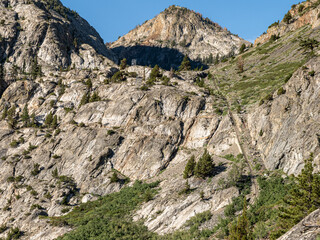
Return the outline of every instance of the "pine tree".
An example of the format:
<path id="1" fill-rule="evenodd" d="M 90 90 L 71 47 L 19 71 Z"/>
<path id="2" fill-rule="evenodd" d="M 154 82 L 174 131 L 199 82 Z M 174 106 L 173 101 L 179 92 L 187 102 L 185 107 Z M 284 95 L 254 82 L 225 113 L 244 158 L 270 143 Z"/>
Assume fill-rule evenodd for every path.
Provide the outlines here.
<path id="1" fill-rule="evenodd" d="M 243 211 L 241 215 L 241 216 L 238 217 L 236 224 L 231 225 L 230 230 L 230 234 L 228 238 L 230 240 L 252 240 L 252 233 L 250 229 L 250 225 L 247 216 L 247 203 L 245 198 L 244 200 Z"/>
<path id="2" fill-rule="evenodd" d="M 121 60 L 120 66 L 120 70 L 124 70 L 127 66 L 127 59 L 125 58 Z"/>
<path id="3" fill-rule="evenodd" d="M 292 18 L 292 16 L 290 12 L 290 10 L 284 17 L 283 21 L 288 24 L 289 24 Z"/>
<path id="4" fill-rule="evenodd" d="M 219 64 L 219 57 L 220 59 L 219 54 L 217 54 L 215 60 L 214 64 L 216 65 Z"/>
<path id="5" fill-rule="evenodd" d="M 23 112 L 21 116 L 21 118 L 23 122 L 25 127 L 29 126 L 30 124 L 30 118 L 28 110 L 27 103 L 24 107 Z"/>
<path id="6" fill-rule="evenodd" d="M 306 50 L 310 50 L 312 52 L 314 49 L 315 48 L 319 46 L 319 42 L 315 39 L 314 38 L 310 39 L 309 38 L 305 40 L 303 40 L 300 42 L 300 46 Z"/>
<path id="7" fill-rule="evenodd" d="M 54 115 L 53 119 L 51 123 L 51 127 L 55 129 L 58 125 L 58 122 L 57 115 Z"/>
<path id="8" fill-rule="evenodd" d="M 84 83 L 86 84 L 88 89 L 91 89 L 93 85 L 91 79 L 89 79 Z"/>
<path id="9" fill-rule="evenodd" d="M 195 171 L 194 172 L 195 176 L 202 178 L 203 178 L 207 177 L 211 175 L 214 169 L 214 164 L 212 161 L 210 154 L 209 154 L 206 149 L 202 156 L 199 160 L 195 167 Z"/>
<path id="10" fill-rule="evenodd" d="M 115 183 L 119 181 L 119 180 L 118 176 L 116 172 L 113 172 L 113 173 L 110 179 L 111 183 Z"/>
<path id="11" fill-rule="evenodd" d="M 81 107 L 81 106 L 86 104 L 89 103 L 90 97 L 91 96 L 87 93 L 85 93 L 81 99 L 79 107 Z"/>
<path id="12" fill-rule="evenodd" d="M 8 111 L 8 124 L 13 128 L 14 128 L 17 122 L 16 117 L 16 107 L 13 105 Z"/>
<path id="13" fill-rule="evenodd" d="M 37 123 L 35 113 L 32 113 L 31 117 L 31 121 L 30 126 L 33 127 L 37 127 Z"/>
<path id="14" fill-rule="evenodd" d="M 150 74 L 149 80 L 150 79 L 154 80 L 158 77 L 161 77 L 160 70 L 160 69 L 158 65 L 155 65 Z"/>
<path id="15" fill-rule="evenodd" d="M 193 154 L 189 160 L 188 160 L 187 164 L 183 173 L 183 178 L 186 179 L 194 175 L 194 172 L 196 164 L 194 155 Z"/>
<path id="16" fill-rule="evenodd" d="M 183 59 L 179 68 L 179 71 L 191 70 L 191 65 L 190 61 L 188 57 L 188 55 L 185 55 Z"/>
<path id="17" fill-rule="evenodd" d="M 32 63 L 31 69 L 31 73 L 32 79 L 36 79 L 37 76 L 41 76 L 42 74 L 41 66 L 38 63 L 37 56 L 35 56 Z"/>
<path id="18" fill-rule="evenodd" d="M 246 45 L 243 43 L 240 48 L 239 51 L 240 54 L 242 54 L 246 48 Z"/>
<path id="19" fill-rule="evenodd" d="M 53 115 L 50 111 L 49 115 L 48 113 L 45 120 L 45 123 L 46 127 L 50 127 L 52 123 L 53 119 Z"/>
<path id="20" fill-rule="evenodd" d="M 97 93 L 95 92 L 94 92 L 89 101 L 90 102 L 94 102 L 102 100 L 101 99 Z"/>
<path id="21" fill-rule="evenodd" d="M 271 235 L 274 239 L 280 236 L 300 221 L 309 214 L 320 207 L 320 177 L 319 173 L 313 174 L 314 169 L 313 164 L 313 154 L 309 158 L 305 160 L 305 164 L 304 168 L 295 180 L 296 180 L 294 187 L 290 190 L 288 194 L 283 200 L 283 205 L 280 209 L 278 222 L 277 227 L 277 231 Z"/>
<path id="22" fill-rule="evenodd" d="M 6 104 L 4 107 L 4 109 L 2 115 L 2 120 L 3 120 L 7 117 L 8 113 L 8 108 Z"/>

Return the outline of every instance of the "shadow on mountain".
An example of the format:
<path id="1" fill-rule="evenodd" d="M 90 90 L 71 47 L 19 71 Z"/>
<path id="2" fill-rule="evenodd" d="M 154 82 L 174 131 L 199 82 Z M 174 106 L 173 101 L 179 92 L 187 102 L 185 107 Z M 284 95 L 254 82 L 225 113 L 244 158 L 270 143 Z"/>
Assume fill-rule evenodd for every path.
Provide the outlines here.
<path id="1" fill-rule="evenodd" d="M 153 67 L 157 65 L 163 69 L 168 70 L 172 68 L 177 70 L 179 67 L 184 57 L 184 54 L 175 49 L 164 47 L 166 48 L 137 45 L 138 46 L 127 47 L 119 46 L 121 47 L 110 48 L 114 53 L 119 56 L 119 60 L 120 59 L 126 58 L 129 65 L 134 65 L 149 66 Z M 197 68 L 204 67 L 202 68 L 207 70 L 208 66 L 199 61 L 190 60 L 192 69 Z"/>

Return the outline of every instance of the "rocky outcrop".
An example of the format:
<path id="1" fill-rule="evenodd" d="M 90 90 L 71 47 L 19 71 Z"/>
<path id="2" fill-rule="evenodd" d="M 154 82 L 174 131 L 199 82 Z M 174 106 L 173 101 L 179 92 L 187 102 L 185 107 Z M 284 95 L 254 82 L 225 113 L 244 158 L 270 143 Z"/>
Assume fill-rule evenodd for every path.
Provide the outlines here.
<path id="1" fill-rule="evenodd" d="M 262 154 L 266 167 L 271 170 L 276 169 L 282 169 L 289 174 L 298 174 L 304 166 L 304 160 L 312 153 L 314 153 L 315 161 L 318 166 L 320 158 L 319 129 L 320 114 L 319 116 L 320 94 L 319 87 L 320 81 L 320 77 L 318 73 L 319 66 L 319 58 L 314 58 L 307 63 L 303 69 L 298 70 L 284 87 L 285 93 L 280 95 L 274 93 L 273 100 L 259 107 L 248 115 L 248 128 L 251 133 L 253 143 Z"/>
<path id="2" fill-rule="evenodd" d="M 12 80 L 16 79 L 19 73 L 30 73 L 37 64 L 41 65 L 43 71 L 58 69 L 65 69 L 73 67 L 78 68 L 98 68 L 102 69 L 109 64 L 112 64 L 111 60 L 114 56 L 105 46 L 99 34 L 82 18 L 75 12 L 63 7 L 59 0 L 49 2 L 37 0 L 28 1 L 20 0 L 4 0 L 0 2 L 0 6 L 2 13 L 0 19 L 0 34 L 1 38 L 0 49 L 0 59 L 3 63 L 8 76 L 6 77 Z"/>
<path id="3" fill-rule="evenodd" d="M 292 17 L 289 22 L 283 20 L 270 26 L 266 32 L 256 39 L 254 45 L 262 44 L 270 40 L 272 35 L 280 37 L 291 31 L 294 31 L 306 25 L 310 25 L 314 28 L 320 27 L 320 23 L 319 14 L 320 13 L 319 2 L 316 0 L 310 0 L 293 6 L 292 10 L 291 8 L 288 13 L 290 13 Z"/>
<path id="4" fill-rule="evenodd" d="M 158 64 L 163 68 L 170 70 L 171 67 L 176 68 L 180 65 L 184 55 L 188 54 L 189 58 L 194 61 L 194 65 L 201 64 L 201 60 L 212 57 L 212 61 L 218 54 L 220 57 L 233 55 L 238 53 L 240 46 L 244 43 L 249 45 L 249 42 L 247 42 L 225 29 L 223 29 L 217 24 L 207 18 L 203 18 L 201 14 L 195 12 L 178 6 L 171 6 L 154 18 L 145 22 L 143 25 L 137 27 L 110 45 L 110 48 L 122 58 L 127 58 L 130 64 L 147 65 L 145 66 Z"/>
<path id="5" fill-rule="evenodd" d="M 320 224 L 319 226 L 320 218 L 320 210 L 316 210 L 304 219 L 285 234 L 277 240 L 289 240 L 293 239 L 306 240 L 315 240 L 319 238 L 320 234 Z"/>
<path id="6" fill-rule="evenodd" d="M 229 117 L 215 114 L 213 106 L 216 99 L 192 84 L 198 73 L 189 74 L 189 79 L 172 78 L 173 86 L 165 86 L 158 83 L 145 92 L 139 89 L 143 85 L 142 74 L 135 78 L 128 78 L 126 82 L 107 84 L 102 83 L 115 70 L 111 68 L 105 71 L 73 70 L 66 72 L 57 72 L 52 76 L 45 76 L 34 81 L 19 81 L 12 84 L 3 93 L 0 103 L 0 112 L 4 113 L 4 108 L 16 107 L 16 124 L 13 130 L 7 123 L 10 119 L 0 121 L 0 189 L 4 192 L 0 197 L 1 214 L 0 221 L 8 226 L 17 226 L 25 232 L 25 239 L 33 239 L 46 235 L 41 239 L 52 239 L 70 229 L 62 228 L 57 232 L 53 226 L 48 225 L 46 220 L 40 220 L 38 216 L 59 216 L 73 206 L 99 195 L 104 195 L 118 190 L 123 186 L 127 178 L 154 181 L 158 179 L 162 180 L 160 197 L 149 202 L 145 209 L 137 214 L 137 220 L 147 214 L 155 215 L 154 211 L 165 203 L 168 208 L 163 210 L 163 214 L 149 220 L 147 225 L 151 230 L 163 233 L 180 228 L 190 218 L 196 214 L 208 210 L 221 216 L 223 207 L 231 201 L 232 197 L 237 196 L 239 190 L 233 189 L 220 190 L 217 181 L 227 173 L 229 162 L 214 156 L 214 162 L 222 167 L 213 180 L 214 184 L 208 186 L 204 180 L 192 179 L 192 187 L 196 189 L 188 198 L 180 195 L 178 203 L 176 196 L 184 185 L 182 174 L 187 159 L 196 151 L 201 155 L 205 146 L 212 154 L 223 155 L 232 151 L 235 155 L 239 153 L 238 143 Z M 27 104 L 30 117 L 33 113 L 40 127 L 24 127 L 20 117 Z M 50 112 L 58 118 L 58 130 L 44 128 L 46 118 Z M 100 100 L 80 105 L 81 99 L 87 92 L 99 94 Z M 110 177 L 115 169 L 122 180 L 117 183 L 111 183 Z M 204 201 L 199 198 L 201 189 L 205 192 L 208 199 Z M 84 83 L 90 78 L 93 84 L 91 89 Z M 141 72 L 140 68 L 136 66 L 136 71 Z"/>

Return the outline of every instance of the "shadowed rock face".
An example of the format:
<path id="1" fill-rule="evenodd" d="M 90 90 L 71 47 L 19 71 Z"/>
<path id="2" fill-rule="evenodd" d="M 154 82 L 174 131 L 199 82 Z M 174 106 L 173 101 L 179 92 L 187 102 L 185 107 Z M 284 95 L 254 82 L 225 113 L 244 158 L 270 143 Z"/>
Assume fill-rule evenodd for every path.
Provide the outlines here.
<path id="1" fill-rule="evenodd" d="M 132 65 L 150 66 L 153 67 L 157 64 L 160 67 L 167 70 L 174 69 L 178 69 L 185 55 L 178 50 L 172 48 L 164 47 L 147 46 L 139 45 L 136 46 L 130 46 L 126 47 L 122 46 L 112 48 L 112 51 L 118 55 L 120 59 L 126 58 L 128 63 Z M 191 68 L 198 68 L 202 67 L 205 69 L 208 67 L 199 60 L 191 60 Z"/>
<path id="2" fill-rule="evenodd" d="M 181 55 L 189 55 L 190 59 L 198 62 L 209 57 L 211 55 L 214 59 L 218 54 L 220 57 L 233 55 L 237 53 L 239 48 L 243 43 L 250 44 L 237 36 L 232 34 L 227 30 L 222 28 L 217 24 L 208 19 L 204 19 L 201 14 L 195 12 L 182 7 L 171 6 L 153 19 L 146 21 L 143 25 L 136 28 L 110 45 L 110 48 L 122 58 L 133 59 L 137 59 L 137 64 L 146 65 L 153 65 L 157 64 L 167 69 L 171 66 L 175 68 L 180 65 L 182 59 Z"/>

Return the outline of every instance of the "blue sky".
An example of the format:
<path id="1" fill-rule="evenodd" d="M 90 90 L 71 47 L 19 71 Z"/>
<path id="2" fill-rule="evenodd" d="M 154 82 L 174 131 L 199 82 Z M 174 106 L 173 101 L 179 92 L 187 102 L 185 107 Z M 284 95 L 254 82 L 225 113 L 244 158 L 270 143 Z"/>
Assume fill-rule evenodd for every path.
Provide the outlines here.
<path id="1" fill-rule="evenodd" d="M 298 3 L 300 1 L 288 0 L 246 0 L 242 1 L 236 0 L 161 0 L 90 0 L 61 0 L 64 5 L 76 11 L 92 25 L 99 33 L 105 42 L 111 42 L 116 40 L 120 36 L 124 35 L 136 26 L 154 17 L 170 5 L 177 5 L 189 8 L 203 14 L 204 17 L 208 17 L 213 21 L 228 29 L 233 33 L 247 40 L 252 41 L 266 31 L 268 26 L 279 19 L 282 19 L 286 12 L 290 9 L 291 5 Z"/>

